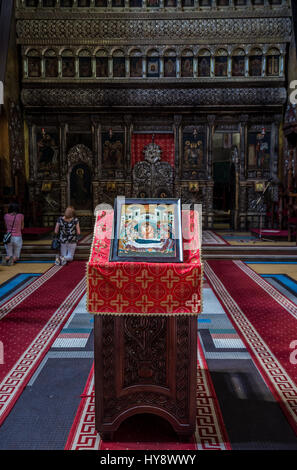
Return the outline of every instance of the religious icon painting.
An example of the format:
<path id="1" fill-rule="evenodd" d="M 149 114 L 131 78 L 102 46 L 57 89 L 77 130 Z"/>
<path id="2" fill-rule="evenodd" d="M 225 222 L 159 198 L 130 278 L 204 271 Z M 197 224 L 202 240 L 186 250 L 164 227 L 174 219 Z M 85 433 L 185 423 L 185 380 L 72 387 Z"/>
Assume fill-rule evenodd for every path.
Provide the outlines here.
<path id="1" fill-rule="evenodd" d="M 110 261 L 159 262 L 183 262 L 181 218 L 181 204 L 180 199 L 127 199 L 124 197 L 117 197 L 114 206 L 113 237 L 110 252 Z"/>
<path id="2" fill-rule="evenodd" d="M 96 77 L 108 77 L 108 58 L 106 57 L 96 57 Z"/>
<path id="3" fill-rule="evenodd" d="M 210 56 L 202 56 L 198 58 L 198 75 L 203 77 L 210 76 Z"/>
<path id="4" fill-rule="evenodd" d="M 227 57 L 225 56 L 217 56 L 219 57 L 215 57 L 215 75 L 218 76 L 227 76 Z"/>
<path id="5" fill-rule="evenodd" d="M 130 76 L 133 77 L 142 77 L 142 57 L 138 56 L 134 57 L 131 57 L 130 60 Z"/>
<path id="6" fill-rule="evenodd" d="M 82 77 L 91 77 L 92 75 L 92 69 L 91 58 L 89 57 L 80 57 L 79 60 L 79 76 Z"/>
<path id="7" fill-rule="evenodd" d="M 45 56 L 45 76 L 48 77 L 57 77 L 58 75 L 58 58 L 56 57 Z"/>
<path id="8" fill-rule="evenodd" d="M 192 77 L 193 75 L 193 57 L 182 57 L 181 60 L 181 76 L 184 77 Z"/>
<path id="9" fill-rule="evenodd" d="M 73 5 L 73 0 L 60 0 L 60 6 L 63 7 L 72 7 Z"/>
<path id="10" fill-rule="evenodd" d="M 159 7 L 160 5 L 160 0 L 147 0 L 147 7 Z"/>
<path id="11" fill-rule="evenodd" d="M 176 7 L 177 5 L 177 0 L 165 0 L 165 7 Z"/>
<path id="12" fill-rule="evenodd" d="M 84 163 L 79 163 L 73 167 L 70 176 L 70 203 L 78 210 L 90 210 L 92 206 L 91 181 L 92 177 L 90 167 Z"/>
<path id="13" fill-rule="evenodd" d="M 204 163 L 204 151 L 205 141 L 204 143 L 205 138 L 203 133 L 198 133 L 194 128 L 194 132 L 183 132 L 183 168 L 201 168 Z"/>
<path id="14" fill-rule="evenodd" d="M 157 57 L 148 57 L 147 62 L 147 77 L 159 77 L 159 58 Z"/>
<path id="15" fill-rule="evenodd" d="M 106 132 L 102 132 L 102 165 L 103 169 L 122 169 L 124 164 L 124 132 L 114 132 L 110 133 Z"/>
<path id="16" fill-rule="evenodd" d="M 55 0 L 43 0 L 43 4 L 42 2 L 43 7 L 55 7 L 55 2 L 56 4 Z"/>
<path id="17" fill-rule="evenodd" d="M 125 57 L 114 57 L 113 60 L 113 76 L 116 77 L 125 77 Z"/>
<path id="18" fill-rule="evenodd" d="M 269 170 L 270 164 L 270 144 L 271 136 L 270 132 L 263 134 L 260 132 L 248 132 L 248 170 L 254 170 L 252 169 L 261 170 Z"/>
<path id="19" fill-rule="evenodd" d="M 75 75 L 75 62 L 74 57 L 62 57 L 62 76 L 65 77 L 74 77 Z"/>
<path id="20" fill-rule="evenodd" d="M 112 6 L 115 7 L 124 7 L 125 5 L 125 4 L 124 0 L 112 0 Z"/>
<path id="21" fill-rule="evenodd" d="M 244 76 L 245 72 L 245 57 L 243 56 L 234 56 L 232 59 L 232 75 L 235 76 Z"/>
<path id="22" fill-rule="evenodd" d="M 174 57 L 165 57 L 164 60 L 164 76 L 167 77 L 176 77 L 176 58 Z"/>
<path id="23" fill-rule="evenodd" d="M 41 73 L 41 61 L 39 57 L 28 57 L 28 76 L 31 77 L 40 77 Z"/>
<path id="24" fill-rule="evenodd" d="M 194 0 L 183 0 L 182 2 L 182 6 L 185 7 L 193 7 L 194 5 Z"/>
<path id="25" fill-rule="evenodd" d="M 261 76 L 262 74 L 262 55 L 254 55 L 249 57 L 249 75 L 252 76 Z"/>
<path id="26" fill-rule="evenodd" d="M 42 128 L 40 132 L 39 130 L 36 135 L 36 141 L 37 163 L 37 171 L 38 177 L 44 178 L 55 177 L 59 177 L 59 136 L 56 130 L 49 132 Z"/>

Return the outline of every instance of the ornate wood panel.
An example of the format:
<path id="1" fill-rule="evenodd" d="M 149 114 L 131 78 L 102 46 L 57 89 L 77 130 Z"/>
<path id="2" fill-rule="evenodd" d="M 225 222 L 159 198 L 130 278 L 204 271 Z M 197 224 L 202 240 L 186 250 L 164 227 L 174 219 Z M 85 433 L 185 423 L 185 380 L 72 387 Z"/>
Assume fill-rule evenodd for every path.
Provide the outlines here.
<path id="1" fill-rule="evenodd" d="M 114 432 L 125 419 L 135 414 L 152 413 L 166 419 L 180 436 L 190 436 L 195 431 L 196 411 L 197 328 L 197 316 L 182 316 L 167 318 L 158 316 L 154 317 L 105 316 L 97 315 L 95 319 L 95 388 L 96 428 L 104 439 L 112 439 Z"/>

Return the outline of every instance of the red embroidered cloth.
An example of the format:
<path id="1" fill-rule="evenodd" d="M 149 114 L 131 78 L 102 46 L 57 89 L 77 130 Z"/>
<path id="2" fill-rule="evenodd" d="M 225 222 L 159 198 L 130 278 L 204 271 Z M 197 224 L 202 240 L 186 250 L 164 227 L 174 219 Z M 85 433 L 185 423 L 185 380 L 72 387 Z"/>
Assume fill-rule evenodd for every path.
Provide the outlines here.
<path id="1" fill-rule="evenodd" d="M 145 147 L 152 142 L 152 134 L 142 133 L 144 134 L 132 134 L 131 145 L 131 167 L 133 168 L 135 165 L 137 163 L 144 160 L 144 156 L 143 151 Z M 166 161 L 174 167 L 175 146 L 174 135 L 169 133 L 167 134 L 160 134 L 156 133 L 154 136 L 154 142 L 161 147 L 162 151 L 161 158 L 162 161 Z"/>
<path id="2" fill-rule="evenodd" d="M 89 260 L 87 266 L 87 308 L 90 313 L 98 314 L 153 315 L 161 314 L 166 315 L 188 314 L 195 315 L 201 312 L 202 265 L 200 259 L 200 244 L 198 238 L 198 228 L 194 221 L 192 211 L 182 211 L 182 224 L 189 232 L 183 243 L 184 249 L 184 261 L 180 263 L 119 262 L 109 262 L 109 255 L 112 229 L 113 211 L 98 212 L 94 230 L 94 236 Z"/>

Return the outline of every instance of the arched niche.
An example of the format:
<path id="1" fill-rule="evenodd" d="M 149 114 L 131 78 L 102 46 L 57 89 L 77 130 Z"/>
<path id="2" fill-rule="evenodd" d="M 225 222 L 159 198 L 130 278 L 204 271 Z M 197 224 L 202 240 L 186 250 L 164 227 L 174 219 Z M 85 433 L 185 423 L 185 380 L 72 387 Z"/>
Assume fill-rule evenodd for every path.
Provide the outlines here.
<path id="1" fill-rule="evenodd" d="M 70 49 L 64 49 L 61 55 L 62 57 L 62 76 L 65 77 L 74 77 L 75 75 L 75 57 L 73 51 Z"/>
<path id="2" fill-rule="evenodd" d="M 193 77 L 193 63 L 194 55 L 192 50 L 190 49 L 184 49 L 181 54 L 181 77 Z"/>
<path id="3" fill-rule="evenodd" d="M 249 57 L 249 75 L 252 76 L 261 76 L 262 74 L 263 58 L 263 54 L 262 49 L 258 47 L 255 47 L 250 50 Z"/>
<path id="4" fill-rule="evenodd" d="M 245 53 L 244 49 L 240 48 L 237 48 L 233 51 L 232 56 L 232 76 L 244 76 L 245 74 Z"/>
<path id="5" fill-rule="evenodd" d="M 32 78 L 36 78 L 41 76 L 41 59 L 40 54 L 37 50 L 33 49 L 32 49 L 27 52 L 27 64 L 28 76 Z"/>
<path id="6" fill-rule="evenodd" d="M 108 77 L 108 55 L 107 50 L 103 48 L 99 48 L 96 52 L 95 54 L 96 60 L 96 77 Z"/>
<path id="7" fill-rule="evenodd" d="M 93 76 L 92 75 L 92 59 L 90 51 L 87 49 L 83 49 L 78 53 L 79 59 L 79 76 L 84 78 Z"/>
<path id="8" fill-rule="evenodd" d="M 211 53 L 208 49 L 204 48 L 199 51 L 198 58 L 198 75 L 203 77 L 204 76 L 210 76 L 211 66 Z"/>
<path id="9" fill-rule="evenodd" d="M 58 75 L 58 58 L 55 50 L 51 49 L 47 49 L 44 54 L 45 73 L 45 77 L 57 77 Z"/>
<path id="10" fill-rule="evenodd" d="M 228 53 L 226 49 L 222 48 L 218 49 L 215 55 L 215 76 L 221 77 L 226 76 L 227 76 L 228 72 Z"/>
<path id="11" fill-rule="evenodd" d="M 143 59 L 141 50 L 136 48 L 133 48 L 130 52 L 129 57 L 130 55 L 129 61 L 130 59 L 130 76 L 134 78 L 135 77 L 142 77 L 143 71 Z"/>

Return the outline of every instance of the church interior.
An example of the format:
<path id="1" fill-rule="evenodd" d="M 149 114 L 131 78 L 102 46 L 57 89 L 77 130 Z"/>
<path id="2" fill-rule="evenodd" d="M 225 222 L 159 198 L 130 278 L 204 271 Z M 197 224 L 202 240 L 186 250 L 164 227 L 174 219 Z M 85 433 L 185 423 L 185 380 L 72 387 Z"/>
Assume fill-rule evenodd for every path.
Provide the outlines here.
<path id="1" fill-rule="evenodd" d="M 0 289 L 0 450 L 191 451 L 297 451 L 297 1 L 287 0 L 0 0 Z M 119 197 L 136 200 L 180 201 L 183 219 L 199 207 L 199 248 L 184 257 L 181 263 L 120 262 L 121 270 L 108 256 L 109 244 L 98 236 L 100 213 L 107 225 Z M 52 243 L 67 224 L 67 239 L 59 238 L 61 253 Z M 21 243 L 19 251 L 9 251 L 17 238 Z M 9 242 L 2 241 L 11 230 Z"/>

